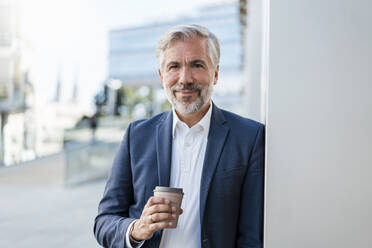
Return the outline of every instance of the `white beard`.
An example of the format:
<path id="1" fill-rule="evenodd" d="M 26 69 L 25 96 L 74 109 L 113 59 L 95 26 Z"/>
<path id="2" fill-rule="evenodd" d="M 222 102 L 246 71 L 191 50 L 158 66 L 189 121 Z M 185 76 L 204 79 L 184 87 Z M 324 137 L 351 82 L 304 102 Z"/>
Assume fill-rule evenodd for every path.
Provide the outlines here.
<path id="1" fill-rule="evenodd" d="M 171 104 L 179 113 L 184 115 L 197 112 L 198 111 L 208 103 L 211 97 L 213 90 L 213 83 L 210 83 L 208 87 L 204 88 L 198 87 L 202 90 L 200 90 L 200 94 L 197 98 L 197 99 L 190 103 L 182 102 L 178 101 L 174 93 L 174 89 L 181 87 L 178 85 L 173 86 L 169 89 L 165 88 L 165 92 L 168 100 Z"/>

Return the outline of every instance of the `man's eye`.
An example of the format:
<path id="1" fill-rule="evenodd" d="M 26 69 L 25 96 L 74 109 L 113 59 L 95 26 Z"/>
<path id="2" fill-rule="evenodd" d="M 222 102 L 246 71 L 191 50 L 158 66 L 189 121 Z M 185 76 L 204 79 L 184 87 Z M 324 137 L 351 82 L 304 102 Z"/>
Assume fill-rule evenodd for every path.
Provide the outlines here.
<path id="1" fill-rule="evenodd" d="M 204 67 L 203 64 L 195 64 L 195 67 L 199 68 L 203 68 Z"/>
<path id="2" fill-rule="evenodd" d="M 175 69 L 179 67 L 176 65 L 172 65 L 167 68 L 170 70 Z"/>

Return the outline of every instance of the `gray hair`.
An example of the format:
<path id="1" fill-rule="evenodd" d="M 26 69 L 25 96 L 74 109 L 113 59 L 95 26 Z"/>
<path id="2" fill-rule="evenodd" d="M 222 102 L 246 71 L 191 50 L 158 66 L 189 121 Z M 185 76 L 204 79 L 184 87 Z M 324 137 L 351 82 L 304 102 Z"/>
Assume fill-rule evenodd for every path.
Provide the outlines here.
<path id="1" fill-rule="evenodd" d="M 180 40 L 185 41 L 197 37 L 207 38 L 208 43 L 207 44 L 208 51 L 208 55 L 211 61 L 215 67 L 219 64 L 220 56 L 220 48 L 218 40 L 216 36 L 205 27 L 198 25 L 193 24 L 189 25 L 180 25 L 173 27 L 166 32 L 158 41 L 156 49 L 156 54 L 158 61 L 159 67 L 161 68 L 163 63 L 164 55 L 165 50 L 169 48 L 174 40 Z"/>

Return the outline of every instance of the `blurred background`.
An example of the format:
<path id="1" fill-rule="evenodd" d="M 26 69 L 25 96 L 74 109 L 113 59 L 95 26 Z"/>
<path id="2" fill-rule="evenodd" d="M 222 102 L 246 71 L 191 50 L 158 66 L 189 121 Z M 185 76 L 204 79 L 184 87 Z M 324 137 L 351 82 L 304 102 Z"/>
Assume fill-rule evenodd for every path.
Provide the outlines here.
<path id="1" fill-rule="evenodd" d="M 1 69 L 0 76 L 1 145 L 0 161 L 3 166 L 9 166 L 59 152 L 68 147 L 89 141 L 93 133 L 90 129 L 97 126 L 96 139 L 109 141 L 120 140 L 119 134 L 108 129 L 116 127 L 125 128 L 126 123 L 135 119 L 150 117 L 170 108 L 163 92 L 157 72 L 155 49 L 158 38 L 171 26 L 187 23 L 195 23 L 206 26 L 219 37 L 221 44 L 221 73 L 219 83 L 215 89 L 214 100 L 218 105 L 240 113 L 244 111 L 241 104 L 244 97 L 244 85 L 242 81 L 244 70 L 244 43 L 243 34 L 246 23 L 246 1 L 191 1 L 185 6 L 173 2 L 163 1 L 152 2 L 142 1 L 135 2 L 114 0 L 108 1 L 85 1 L 1 0 L 0 4 L 0 56 Z"/>
<path id="2" fill-rule="evenodd" d="M 156 1 L 90 0 L 0 0 L 0 191 L 3 196 L 0 203 L 4 210 L 0 216 L 0 229 L 5 231 L 0 232 L 0 247 L 98 247 L 92 234 L 93 222 L 112 160 L 127 126 L 133 120 L 150 117 L 170 108 L 158 78 L 155 51 L 156 43 L 160 36 L 172 26 L 180 24 L 199 24 L 207 27 L 218 36 L 221 44 L 221 58 L 219 82 L 215 88 L 213 99 L 218 106 L 245 115 L 248 110 L 244 102 L 247 96 L 247 83 L 243 81 L 245 62 L 246 41 L 244 34 L 247 30 L 247 0 L 191 0 L 186 3 L 163 0 Z M 258 110 L 251 118 L 261 119 Z"/>
<path id="3" fill-rule="evenodd" d="M 170 108 L 158 78 L 155 52 L 156 40 L 170 27 L 184 22 L 204 25 L 217 35 L 221 44 L 221 58 L 219 80 L 211 97 L 218 106 L 266 124 L 265 204 L 264 243 L 266 248 L 327 248 L 372 247 L 372 237 L 369 230 L 372 219 L 372 186 L 370 178 L 372 174 L 372 113 L 371 82 L 372 34 L 370 26 L 372 2 L 368 0 L 277 0 L 218 0 L 158 1 L 136 0 L 0 0 L 0 247 L 24 248 L 29 247 L 98 247 L 93 235 L 93 223 L 113 158 L 127 126 L 133 120 L 150 117 Z"/>

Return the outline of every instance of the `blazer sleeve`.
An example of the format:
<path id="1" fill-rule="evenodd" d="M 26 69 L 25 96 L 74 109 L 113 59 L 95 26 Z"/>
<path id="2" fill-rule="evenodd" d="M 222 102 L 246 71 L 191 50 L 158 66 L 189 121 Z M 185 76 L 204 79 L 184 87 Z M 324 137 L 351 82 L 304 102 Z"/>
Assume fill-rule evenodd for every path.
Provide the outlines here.
<path id="1" fill-rule="evenodd" d="M 104 247 L 111 248 L 121 248 L 126 247 L 125 236 L 127 230 L 130 224 L 134 219 L 129 217 L 129 207 L 133 202 L 133 191 L 130 152 L 130 139 L 131 125 L 129 125 L 114 160 L 102 199 L 99 204 L 97 217 L 95 218 L 94 233 L 98 243 Z"/>
<path id="2" fill-rule="evenodd" d="M 246 248 L 263 248 L 263 225 L 264 191 L 264 171 L 265 143 L 264 126 L 260 125 L 257 132 L 254 146 L 249 160 L 248 169 L 244 180 L 242 192 L 240 220 L 238 230 L 237 247 Z"/>

